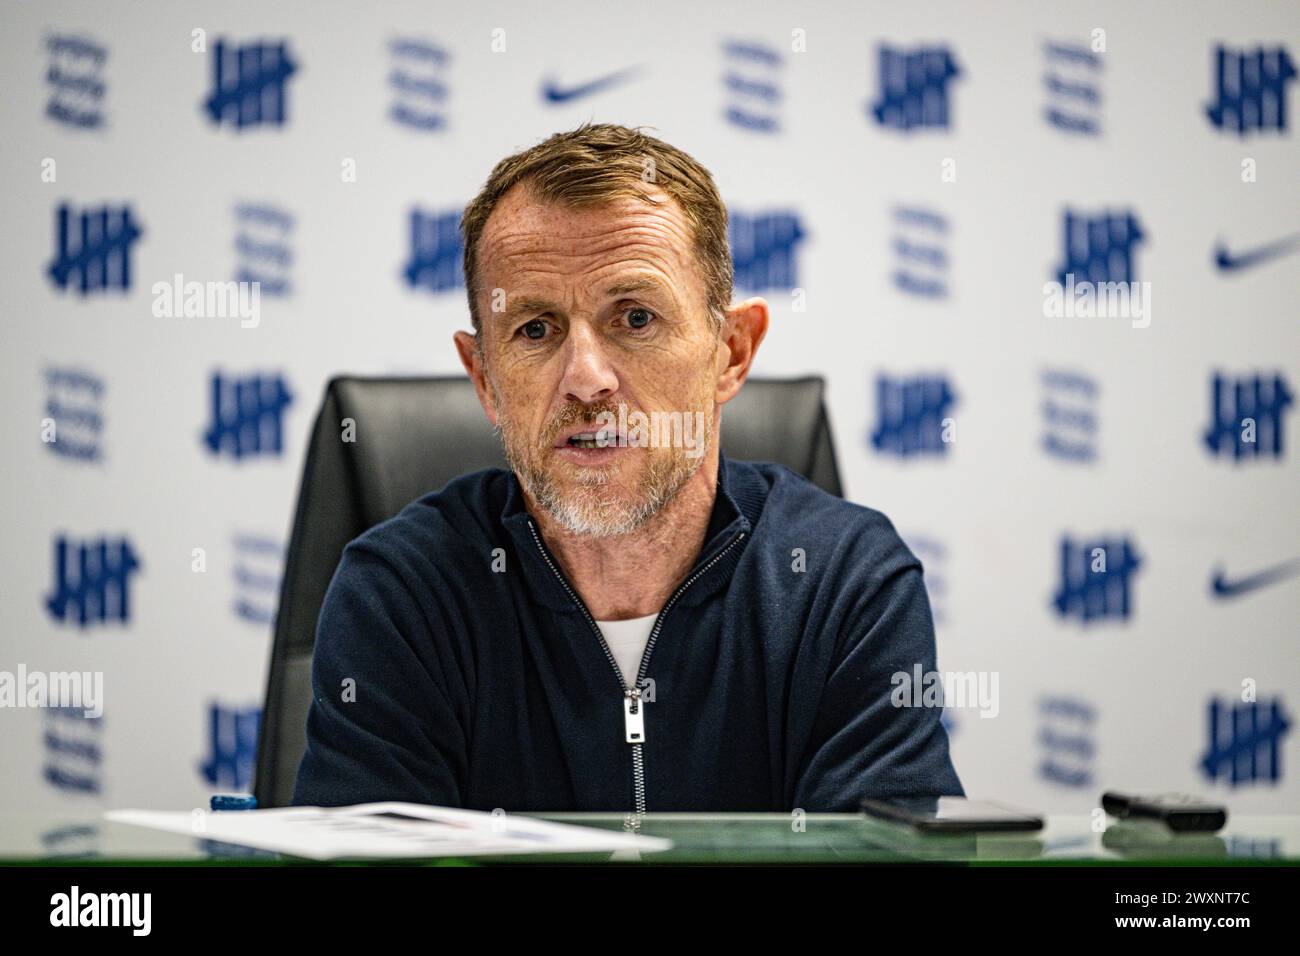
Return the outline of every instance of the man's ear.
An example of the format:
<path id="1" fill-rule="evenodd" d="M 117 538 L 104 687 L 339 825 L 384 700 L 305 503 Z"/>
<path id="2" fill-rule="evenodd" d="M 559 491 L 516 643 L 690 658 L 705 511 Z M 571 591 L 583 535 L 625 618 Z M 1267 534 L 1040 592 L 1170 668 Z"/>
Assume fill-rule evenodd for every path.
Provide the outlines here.
<path id="1" fill-rule="evenodd" d="M 454 342 L 461 361 L 474 384 L 478 398 L 491 424 L 496 428 L 497 422 L 497 414 L 493 403 L 492 392 L 486 381 L 486 372 L 482 355 L 478 347 L 476 337 L 471 333 L 462 330 L 454 333 Z"/>
<path id="2" fill-rule="evenodd" d="M 750 371 L 758 348 L 766 334 L 769 322 L 769 314 L 766 300 L 760 297 L 753 297 L 729 307 L 725 316 L 722 336 L 718 346 L 717 387 L 715 399 L 719 405 L 725 404 L 738 393 Z"/>

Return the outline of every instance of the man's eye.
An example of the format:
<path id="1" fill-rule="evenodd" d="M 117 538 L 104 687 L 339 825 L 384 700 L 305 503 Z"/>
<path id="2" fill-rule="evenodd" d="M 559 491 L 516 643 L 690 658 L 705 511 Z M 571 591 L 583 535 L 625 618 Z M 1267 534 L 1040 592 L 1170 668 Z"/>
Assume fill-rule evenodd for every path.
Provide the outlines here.
<path id="1" fill-rule="evenodd" d="M 536 340 L 544 337 L 546 330 L 546 323 L 539 319 L 535 319 L 526 323 L 521 327 L 526 337 Z"/>
<path id="2" fill-rule="evenodd" d="M 629 327 L 636 329 L 641 329 L 646 327 L 650 322 L 653 316 L 651 312 L 642 308 L 632 308 L 626 314 Z"/>

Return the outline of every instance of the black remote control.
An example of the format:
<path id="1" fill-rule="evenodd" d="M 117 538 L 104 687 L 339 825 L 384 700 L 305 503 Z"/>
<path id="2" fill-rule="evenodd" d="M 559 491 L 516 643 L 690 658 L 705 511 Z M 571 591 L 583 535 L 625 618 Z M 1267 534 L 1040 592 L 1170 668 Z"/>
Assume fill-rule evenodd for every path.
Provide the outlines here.
<path id="1" fill-rule="evenodd" d="M 1182 832 L 1216 832 L 1226 824 L 1227 812 L 1224 806 L 1208 802 L 1187 794 L 1171 793 L 1147 796 L 1107 792 L 1102 796 L 1102 805 L 1105 812 L 1119 819 L 1145 818 L 1162 820 L 1171 830 Z"/>

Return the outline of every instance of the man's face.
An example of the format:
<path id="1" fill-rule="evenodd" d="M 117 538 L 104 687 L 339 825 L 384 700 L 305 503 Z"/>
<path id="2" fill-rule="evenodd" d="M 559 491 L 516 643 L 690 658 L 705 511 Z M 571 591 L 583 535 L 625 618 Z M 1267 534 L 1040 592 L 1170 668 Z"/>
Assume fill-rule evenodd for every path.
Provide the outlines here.
<path id="1" fill-rule="evenodd" d="M 491 399 L 488 415 L 501 434 L 507 459 L 532 497 L 553 519 L 573 533 L 607 537 L 632 531 L 665 505 L 700 466 L 715 412 L 718 338 L 710 318 L 688 226 L 675 201 L 654 205 L 630 197 L 584 210 L 536 201 L 522 184 L 506 194 L 491 215 L 480 240 L 478 254 L 484 362 Z M 648 446 L 629 446 L 613 429 L 602 432 L 607 447 L 584 447 L 570 437 L 576 432 L 595 433 L 612 420 L 616 427 L 621 419 L 635 424 L 637 413 L 687 427 L 693 448 L 679 440 L 663 443 L 657 431 Z"/>

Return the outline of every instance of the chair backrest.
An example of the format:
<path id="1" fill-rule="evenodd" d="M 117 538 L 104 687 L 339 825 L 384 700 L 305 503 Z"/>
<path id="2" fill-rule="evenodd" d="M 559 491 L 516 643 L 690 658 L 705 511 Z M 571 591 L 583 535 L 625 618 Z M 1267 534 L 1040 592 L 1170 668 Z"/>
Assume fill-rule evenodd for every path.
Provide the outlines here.
<path id="1" fill-rule="evenodd" d="M 468 376 L 416 378 L 340 377 L 330 381 L 310 441 L 285 565 L 266 696 L 259 735 L 255 790 L 259 807 L 289 806 L 306 739 L 306 718 L 312 698 L 311 671 L 317 616 L 345 545 L 372 526 L 398 513 L 406 504 L 466 473 L 490 467 L 506 467 L 499 440 L 489 425 Z M 836 496 L 841 490 L 820 376 L 783 380 L 750 378 L 722 414 L 722 449 L 729 458 L 781 462 Z M 347 427 L 355 441 L 344 440 Z"/>

